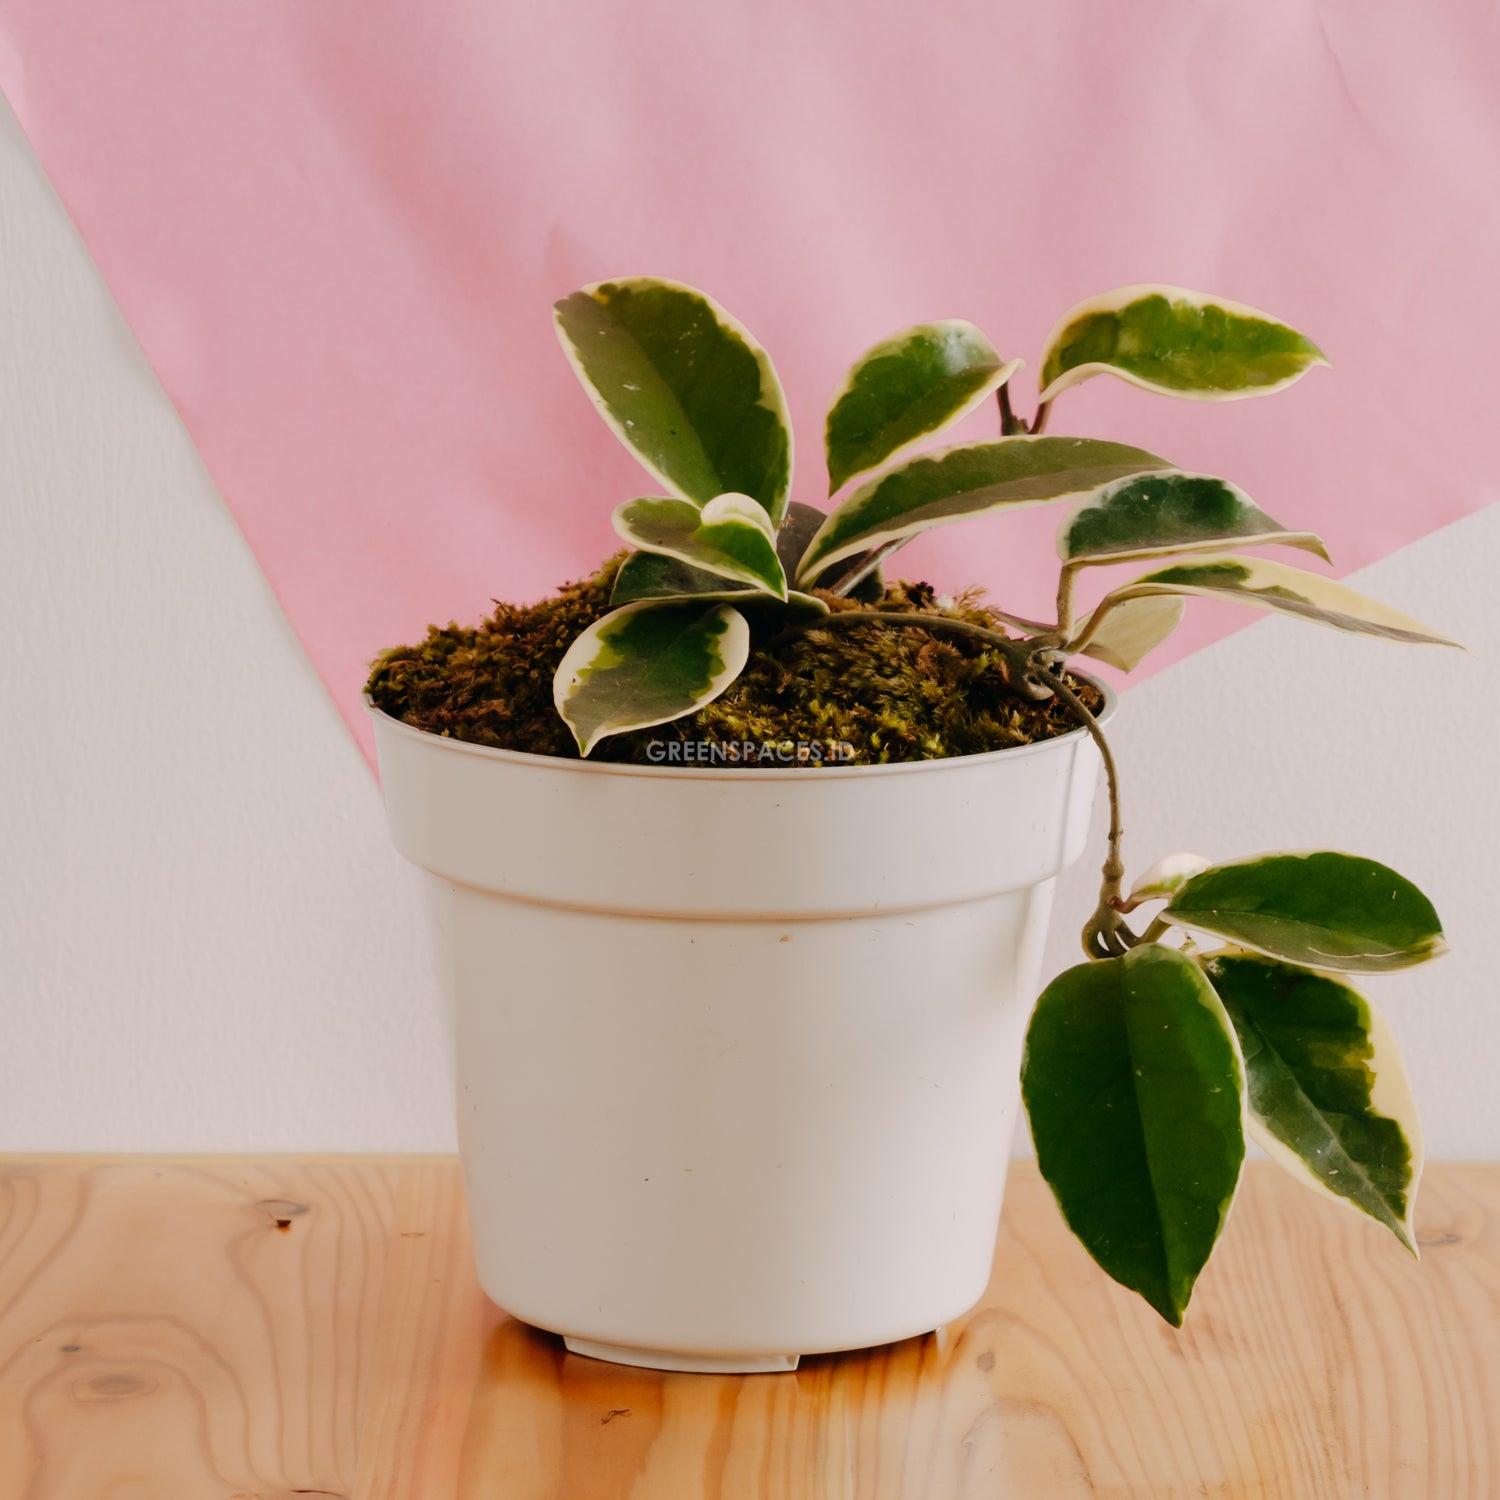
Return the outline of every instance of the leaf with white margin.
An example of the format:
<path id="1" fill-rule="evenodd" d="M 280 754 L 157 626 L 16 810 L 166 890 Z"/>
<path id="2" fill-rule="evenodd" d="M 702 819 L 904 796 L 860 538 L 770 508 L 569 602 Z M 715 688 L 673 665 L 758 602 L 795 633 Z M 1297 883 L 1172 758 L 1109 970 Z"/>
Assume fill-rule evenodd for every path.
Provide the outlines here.
<path id="1" fill-rule="evenodd" d="M 1246 953 L 1206 957 L 1202 964 L 1236 1028 L 1247 1073 L 1250 1133 L 1277 1164 L 1307 1186 L 1385 1225 L 1414 1256 L 1418 1253 L 1411 1215 L 1423 1160 L 1420 1122 L 1407 1073 L 1388 1022 L 1360 994 L 1338 979 Z"/>
<path id="2" fill-rule="evenodd" d="M 727 494 L 716 497 L 700 508 L 690 501 L 673 498 L 641 498 L 623 503 L 613 514 L 613 528 L 622 539 L 645 551 L 662 554 L 719 577 L 758 587 L 784 601 L 788 585 L 776 548 L 776 536 L 766 511 L 748 495 Z"/>
<path id="3" fill-rule="evenodd" d="M 1124 476 L 1172 467 L 1165 459 L 1128 445 L 1091 439 L 1018 435 L 985 442 L 957 445 L 920 456 L 882 474 L 857 489 L 831 513 L 812 540 L 798 567 L 798 582 L 807 584 L 833 563 L 932 528 L 991 513 L 1080 498 Z"/>
<path id="4" fill-rule="evenodd" d="M 573 732 L 583 757 L 609 735 L 669 722 L 712 702 L 736 680 L 748 659 L 750 636 L 746 619 L 726 603 L 659 604 L 645 601 L 626 605 L 597 620 L 572 642 L 554 676 L 554 704 Z"/>
<path id="5" fill-rule="evenodd" d="M 826 414 L 825 436 L 830 496 L 855 476 L 869 472 L 973 410 L 1023 365 L 1021 360 L 1004 361 L 976 325 L 962 320 L 944 320 L 913 326 L 871 347 L 855 362 Z"/>
<path id="6" fill-rule="evenodd" d="M 1328 560 L 1324 544 L 1314 533 L 1289 530 L 1266 514 L 1238 487 L 1214 476 L 1176 471 L 1136 476 L 1109 485 L 1075 507 L 1058 532 L 1058 553 L 1064 563 L 1076 565 L 1115 563 L 1151 557 L 1218 549 L 1230 543 L 1246 546 L 1276 544 L 1300 548 Z"/>
<path id="7" fill-rule="evenodd" d="M 1039 1165 L 1071 1229 L 1106 1273 L 1147 1300 L 1172 1326 L 1180 1326 L 1197 1278 L 1210 1256 L 1232 1206 L 1242 1169 L 1244 1077 L 1235 1034 L 1220 1000 L 1197 964 L 1177 950 L 1148 942 L 1122 956 L 1080 965 L 1055 978 L 1038 1001 L 1026 1037 L 1021 1083 Z"/>
<path id="8" fill-rule="evenodd" d="M 829 612 L 827 604 L 810 594 L 790 589 L 784 602 L 755 586 L 734 582 L 661 554 L 639 551 L 626 558 L 616 574 L 610 601 L 613 607 L 639 601 L 669 602 L 716 601 L 731 602 L 744 611 L 788 609 L 795 615 L 823 616 Z"/>
<path id="9" fill-rule="evenodd" d="M 1180 884 L 1159 916 L 1173 924 L 1220 936 L 1232 943 L 1303 967 L 1350 972 L 1388 972 L 1414 967 L 1448 951 L 1440 921 L 1431 901 L 1410 881 L 1379 861 L 1335 851 L 1272 853 L 1211 866 Z"/>
<path id="10" fill-rule="evenodd" d="M 1293 615 L 1335 629 L 1409 643 L 1455 646 L 1459 644 L 1408 616 L 1327 577 L 1275 561 L 1225 553 L 1151 572 L 1109 593 L 1094 614 L 1121 601 L 1170 594 L 1225 598 L 1266 610 Z"/>
<path id="11" fill-rule="evenodd" d="M 1065 314 L 1049 338 L 1040 373 L 1042 401 L 1049 402 L 1067 388 L 1100 373 L 1109 373 L 1147 390 L 1196 400 L 1227 400 L 1269 394 L 1292 383 L 1313 366 L 1329 362 L 1315 344 L 1289 325 L 1244 304 L 1169 285 L 1144 284 L 1123 287 L 1080 303 Z"/>
<path id="12" fill-rule="evenodd" d="M 590 285 L 555 304 L 557 337 L 578 378 L 613 431 L 672 494 L 702 505 L 725 492 L 747 494 L 763 506 L 775 524 L 784 515 L 791 476 L 792 440 L 784 393 L 768 355 L 741 324 L 710 298 L 690 286 L 656 278 L 629 278 Z"/>
<path id="13" fill-rule="evenodd" d="M 1171 896 L 1189 879 L 1210 867 L 1210 861 L 1190 852 L 1180 852 L 1165 856 L 1157 861 L 1137 879 L 1128 894 L 1127 902 L 1132 908 L 1147 901 Z"/>
<path id="14" fill-rule="evenodd" d="M 1076 634 L 1077 639 L 1087 639 L 1081 652 L 1125 672 L 1131 672 L 1149 652 L 1165 641 L 1176 629 L 1185 614 L 1185 600 L 1179 596 L 1161 596 L 1129 600 L 1105 612 L 1096 628 L 1091 628 L 1092 615 L 1081 621 Z"/>

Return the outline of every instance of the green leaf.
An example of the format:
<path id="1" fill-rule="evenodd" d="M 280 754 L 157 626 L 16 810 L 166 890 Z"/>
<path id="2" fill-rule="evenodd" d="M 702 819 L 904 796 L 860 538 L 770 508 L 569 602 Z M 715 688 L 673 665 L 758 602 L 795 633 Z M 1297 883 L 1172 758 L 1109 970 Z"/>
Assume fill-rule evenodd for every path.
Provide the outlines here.
<path id="1" fill-rule="evenodd" d="M 1269 611 L 1289 614 L 1335 629 L 1409 643 L 1459 645 L 1412 618 L 1331 579 L 1269 559 L 1223 554 L 1173 566 L 1144 575 L 1107 595 L 1095 614 L 1119 601 L 1168 594 L 1220 597 Z"/>
<path id="2" fill-rule="evenodd" d="M 1425 895 L 1397 872 L 1373 860 L 1328 850 L 1311 853 L 1276 853 L 1209 867 L 1176 889 L 1161 916 L 1178 925 L 1207 932 L 1268 955 L 1311 968 L 1358 972 L 1384 972 L 1411 967 L 1443 954 L 1447 949 L 1438 915 Z"/>
<path id="3" fill-rule="evenodd" d="M 725 492 L 750 495 L 778 522 L 784 513 L 791 475 L 792 447 L 784 393 L 768 356 L 741 325 L 709 298 L 689 286 L 657 279 L 638 278 L 594 284 L 555 304 L 555 323 L 564 352 L 607 423 L 672 494 L 702 505 Z"/>
<path id="4" fill-rule="evenodd" d="M 1108 610 L 1091 632 L 1092 615 L 1080 621 L 1077 633 L 1079 639 L 1089 637 L 1081 652 L 1126 672 L 1132 671 L 1149 652 L 1166 640 L 1180 624 L 1185 612 L 1185 601 L 1180 597 L 1160 596 L 1128 600 Z"/>
<path id="5" fill-rule="evenodd" d="M 1291 327 L 1249 306 L 1174 286 L 1137 284 L 1079 303 L 1065 315 L 1049 340 L 1041 369 L 1042 401 L 1051 401 L 1066 388 L 1106 372 L 1153 392 L 1201 400 L 1224 400 L 1269 394 L 1295 381 L 1312 366 L 1328 362 L 1315 344 Z"/>
<path id="6" fill-rule="evenodd" d="M 641 498 L 619 506 L 613 516 L 614 529 L 621 538 L 646 551 L 674 558 L 719 577 L 751 585 L 785 600 L 788 588 L 768 515 L 756 501 L 745 495 L 726 494 L 714 498 L 701 508 L 691 502 L 673 498 Z"/>
<path id="7" fill-rule="evenodd" d="M 1212 987 L 1196 964 L 1174 949 L 1146 943 L 1122 957 L 1077 966 L 1053 981 L 1039 1001 L 1028 1032 L 1022 1079 L 1039 1164 L 1072 1230 L 1107 1274 L 1145 1298 L 1171 1325 L 1179 1327 L 1194 1285 L 1224 1225 L 1238 1185 L 1244 1154 L 1241 1063 L 1232 1028 Z"/>
<path id="8" fill-rule="evenodd" d="M 833 511 L 812 541 L 798 569 L 798 580 L 804 584 L 839 560 L 931 528 L 1006 509 L 1016 509 L 1080 497 L 1126 475 L 1169 468 L 1168 462 L 1143 450 L 1116 443 L 1079 438 L 1014 436 L 987 442 L 958 445 L 916 458 L 862 485 Z"/>
<path id="9" fill-rule="evenodd" d="M 641 551 L 633 553 L 624 561 L 616 575 L 610 602 L 615 607 L 638 601 L 681 602 L 694 600 L 732 602 L 741 610 L 786 609 L 797 615 L 821 615 L 829 613 L 827 605 L 810 594 L 789 590 L 784 604 L 756 586 L 735 582 L 661 554 Z"/>
<path id="10" fill-rule="evenodd" d="M 971 411 L 1021 367 L 1021 360 L 1004 362 L 978 327 L 962 320 L 947 320 L 914 326 L 872 347 L 855 363 L 826 415 L 825 437 L 831 496 L 850 479 L 873 469 Z"/>
<path id="11" fill-rule="evenodd" d="M 1230 542 L 1245 545 L 1281 544 L 1306 550 L 1328 560 L 1322 541 L 1313 533 L 1289 531 L 1262 511 L 1238 487 L 1213 476 L 1175 471 L 1137 476 L 1108 485 L 1075 508 L 1058 533 L 1058 551 L 1065 564 L 1113 563 L 1154 556 L 1217 549 Z"/>
<path id="12" fill-rule="evenodd" d="M 1264 958 L 1235 954 L 1209 957 L 1203 964 L 1235 1027 L 1245 1061 L 1251 1134 L 1280 1166 L 1310 1187 L 1366 1214 L 1388 1228 L 1415 1255 L 1417 1250 L 1411 1216 L 1422 1159 L 1420 1125 L 1409 1080 L 1388 1023 L 1358 993 L 1341 981 Z"/>
<path id="13" fill-rule="evenodd" d="M 604 737 L 673 720 L 708 704 L 730 686 L 745 666 L 749 649 L 749 629 L 742 615 L 727 604 L 658 604 L 639 601 L 615 610 L 592 624 L 573 641 L 558 667 L 554 679 L 554 703 L 586 756 Z"/>

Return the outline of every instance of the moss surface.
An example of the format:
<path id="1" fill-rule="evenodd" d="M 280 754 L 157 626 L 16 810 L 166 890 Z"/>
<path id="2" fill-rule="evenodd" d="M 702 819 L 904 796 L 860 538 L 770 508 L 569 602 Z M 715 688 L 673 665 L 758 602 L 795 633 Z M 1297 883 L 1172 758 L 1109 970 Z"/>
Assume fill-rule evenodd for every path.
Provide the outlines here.
<path id="1" fill-rule="evenodd" d="M 675 739 L 723 744 L 815 741 L 853 745 L 852 764 L 912 761 L 980 753 L 1054 737 L 1078 727 L 1061 702 L 1029 703 L 1009 691 L 995 653 L 971 638 L 908 627 L 869 626 L 810 630 L 772 649 L 770 628 L 759 633 L 744 673 L 724 695 L 697 713 L 668 724 L 609 738 L 596 748 L 592 760 L 646 763 L 663 757 L 647 745 Z M 478 627 L 431 627 L 425 642 L 386 651 L 373 663 L 368 690 L 377 707 L 419 729 L 487 746 L 576 759 L 577 745 L 553 706 L 552 674 L 578 632 L 606 612 L 618 556 L 593 575 L 532 606 L 501 605 Z M 964 595 L 942 610 L 927 584 L 892 583 L 886 588 L 885 607 L 946 614 L 1002 630 L 974 595 Z M 1074 681 L 1086 704 L 1098 708 L 1097 691 Z M 831 608 L 869 607 L 824 595 Z"/>

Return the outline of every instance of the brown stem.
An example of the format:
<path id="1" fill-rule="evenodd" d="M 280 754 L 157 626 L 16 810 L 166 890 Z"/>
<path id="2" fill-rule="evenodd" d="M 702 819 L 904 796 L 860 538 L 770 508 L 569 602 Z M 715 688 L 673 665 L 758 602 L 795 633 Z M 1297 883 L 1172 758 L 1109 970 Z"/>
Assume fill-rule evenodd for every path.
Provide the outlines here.
<path id="1" fill-rule="evenodd" d="M 1043 433 L 1046 427 L 1051 405 L 1051 401 L 1042 401 L 1038 406 L 1030 425 L 1029 430 L 1032 435 L 1039 435 Z"/>
<path id="2" fill-rule="evenodd" d="M 1057 630 L 1066 639 L 1072 632 L 1074 624 L 1073 616 L 1074 608 L 1073 598 L 1076 570 L 1072 565 L 1065 564 L 1060 571 L 1056 606 L 1058 623 Z"/>
<path id="3" fill-rule="evenodd" d="M 1117 767 L 1111 748 L 1094 715 L 1058 674 L 1034 664 L 1031 670 L 1034 677 L 1052 690 L 1073 713 L 1093 739 L 1100 752 L 1106 774 L 1110 813 L 1107 854 L 1102 868 L 1099 902 L 1081 935 L 1085 952 L 1092 958 L 1117 957 L 1138 944 L 1140 940 L 1125 921 L 1119 909 L 1124 871 L 1122 856 L 1123 831 Z"/>
<path id="4" fill-rule="evenodd" d="M 1024 433 L 1028 430 L 1025 423 L 1016 416 L 1012 408 L 1008 382 L 998 387 L 997 396 L 1001 420 L 1001 436 L 1007 436 Z"/>

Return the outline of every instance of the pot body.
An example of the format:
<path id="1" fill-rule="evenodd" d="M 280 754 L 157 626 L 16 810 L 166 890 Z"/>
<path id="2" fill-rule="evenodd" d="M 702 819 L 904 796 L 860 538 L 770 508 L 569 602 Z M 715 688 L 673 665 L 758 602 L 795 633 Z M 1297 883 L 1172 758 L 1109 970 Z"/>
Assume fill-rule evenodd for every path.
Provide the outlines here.
<path id="1" fill-rule="evenodd" d="M 1100 758 L 1083 733 L 999 754 L 898 766 L 771 770 L 602 766 L 494 751 L 424 734 L 374 711 L 382 784 L 397 847 L 440 881 L 450 931 L 461 1151 L 480 1282 L 493 1300 L 520 1319 L 564 1335 L 574 1350 L 668 1369 L 788 1369 L 802 1353 L 862 1347 L 927 1332 L 971 1308 L 987 1285 L 1019 1097 L 1020 1057 L 1056 875 L 1083 849 Z"/>

